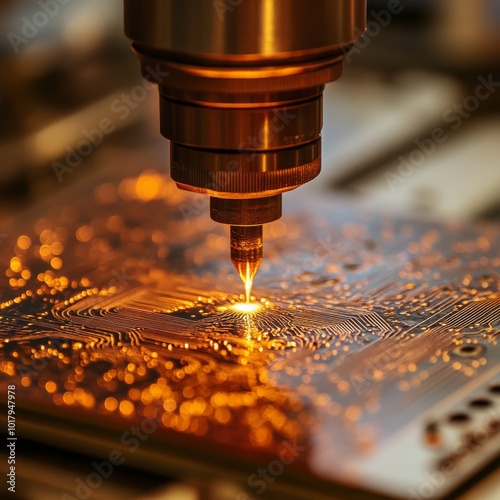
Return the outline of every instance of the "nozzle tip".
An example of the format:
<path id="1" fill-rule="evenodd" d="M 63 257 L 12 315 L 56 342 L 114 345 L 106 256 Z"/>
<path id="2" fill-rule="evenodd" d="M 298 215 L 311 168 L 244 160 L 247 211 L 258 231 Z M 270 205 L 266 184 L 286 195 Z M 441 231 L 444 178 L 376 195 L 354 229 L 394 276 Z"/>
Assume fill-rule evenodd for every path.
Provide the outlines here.
<path id="1" fill-rule="evenodd" d="M 255 276 L 262 260 L 263 239 L 262 236 L 262 225 L 256 226 L 231 226 L 230 249 L 231 247 L 231 259 L 238 273 L 244 284 L 245 288 L 246 302 L 250 302 L 250 296 Z"/>

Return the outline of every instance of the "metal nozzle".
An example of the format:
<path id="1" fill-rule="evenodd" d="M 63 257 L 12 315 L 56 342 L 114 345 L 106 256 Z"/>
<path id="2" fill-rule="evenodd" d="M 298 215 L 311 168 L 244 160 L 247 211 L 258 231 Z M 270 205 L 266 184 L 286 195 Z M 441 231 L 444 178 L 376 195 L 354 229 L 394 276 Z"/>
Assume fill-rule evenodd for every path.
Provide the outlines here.
<path id="1" fill-rule="evenodd" d="M 248 199 L 227 199 L 211 197 L 210 211 L 212 219 L 218 222 L 231 225 L 230 238 L 231 259 L 237 271 L 245 286 L 246 302 L 249 302 L 253 282 L 262 259 L 263 239 L 263 224 L 274 221 L 281 216 L 282 202 L 282 196 L 279 194 L 271 197 Z"/>
<path id="2" fill-rule="evenodd" d="M 124 0 L 126 33 L 132 39 L 134 50 L 140 59 L 144 77 L 160 85 L 160 133 L 171 140 L 171 176 L 179 188 L 211 196 L 211 218 L 218 222 L 231 225 L 231 254 L 234 263 L 245 284 L 248 301 L 253 280 L 262 257 L 262 226 L 281 217 L 281 195 L 314 179 L 321 170 L 322 95 L 325 84 L 341 77 L 345 53 L 364 31 L 366 22 L 366 0 L 316 0 L 314 10 L 303 0 L 266 0 L 243 2 L 229 16 L 221 16 L 211 3 L 190 0 Z"/>
<path id="3" fill-rule="evenodd" d="M 246 302 L 250 302 L 250 296 L 253 282 L 262 259 L 263 253 L 263 236 L 262 225 L 254 226 L 231 226 L 230 239 L 231 259 L 237 271 L 245 286 Z"/>

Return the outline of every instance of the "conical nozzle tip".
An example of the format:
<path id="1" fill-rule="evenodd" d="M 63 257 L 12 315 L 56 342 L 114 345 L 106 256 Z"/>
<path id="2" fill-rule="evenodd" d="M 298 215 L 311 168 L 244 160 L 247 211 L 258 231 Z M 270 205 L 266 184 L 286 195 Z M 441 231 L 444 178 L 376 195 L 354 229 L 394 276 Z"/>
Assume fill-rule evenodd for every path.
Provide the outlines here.
<path id="1" fill-rule="evenodd" d="M 255 276 L 262 260 L 262 250 L 263 246 L 262 237 L 262 226 L 231 226 L 231 238 L 230 242 L 231 252 L 231 259 L 238 273 L 244 284 L 245 288 L 246 301 L 249 302 L 252 288 Z"/>
<path id="2" fill-rule="evenodd" d="M 243 282 L 245 289 L 246 302 L 249 302 L 252 288 L 255 276 L 260 265 L 260 261 L 238 262 L 233 260 L 233 263 L 240 277 Z"/>

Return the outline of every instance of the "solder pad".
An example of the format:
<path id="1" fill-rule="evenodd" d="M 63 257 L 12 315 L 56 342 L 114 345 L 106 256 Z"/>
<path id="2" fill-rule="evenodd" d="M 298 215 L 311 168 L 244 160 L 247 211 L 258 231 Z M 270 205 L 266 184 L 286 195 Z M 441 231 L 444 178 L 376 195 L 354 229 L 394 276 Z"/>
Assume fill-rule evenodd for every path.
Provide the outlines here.
<path id="1" fill-rule="evenodd" d="M 85 441 L 94 441 L 96 452 L 119 448 L 145 467 L 191 469 L 192 474 L 225 471 L 242 484 L 239 500 L 263 487 L 252 475 L 287 451 L 290 455 L 264 490 L 271 498 L 307 490 L 307 498 L 363 492 L 403 498 L 442 497 L 496 456 L 500 447 L 500 233 L 498 227 L 458 227 L 370 214 L 341 203 L 308 202 L 287 208 L 285 218 L 265 228 L 265 258 L 253 292 L 258 311 L 246 315 L 233 306 L 243 301 L 242 286 L 229 262 L 227 229 L 210 221 L 202 201 L 183 194 L 154 169 L 66 193 L 23 217 L 2 242 L 0 385 L 17 384 L 17 411 L 25 436 L 79 449 Z M 124 437 L 129 428 L 147 421 L 152 433 L 134 450 Z"/>

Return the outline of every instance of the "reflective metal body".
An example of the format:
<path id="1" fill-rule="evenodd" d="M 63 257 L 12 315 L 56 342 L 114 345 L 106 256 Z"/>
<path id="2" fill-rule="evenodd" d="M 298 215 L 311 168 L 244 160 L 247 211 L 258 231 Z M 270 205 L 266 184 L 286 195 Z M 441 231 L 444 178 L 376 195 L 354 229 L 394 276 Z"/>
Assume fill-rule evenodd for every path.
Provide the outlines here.
<path id="1" fill-rule="evenodd" d="M 161 132 L 171 140 L 171 175 L 180 188 L 208 195 L 223 202 L 211 202 L 211 215 L 214 220 L 235 226 L 254 226 L 273 221 L 281 216 L 281 194 L 312 180 L 320 173 L 322 113 L 322 92 L 325 84 L 341 76 L 343 56 L 365 28 L 366 0 L 318 0 L 312 3 L 301 0 L 217 0 L 213 2 L 193 0 L 125 0 L 125 29 L 142 64 L 143 75 L 151 80 L 151 73 L 166 75 L 160 82 Z M 254 244 L 247 259 L 257 256 Z M 231 247 L 243 248 L 242 242 L 232 242 Z"/>

